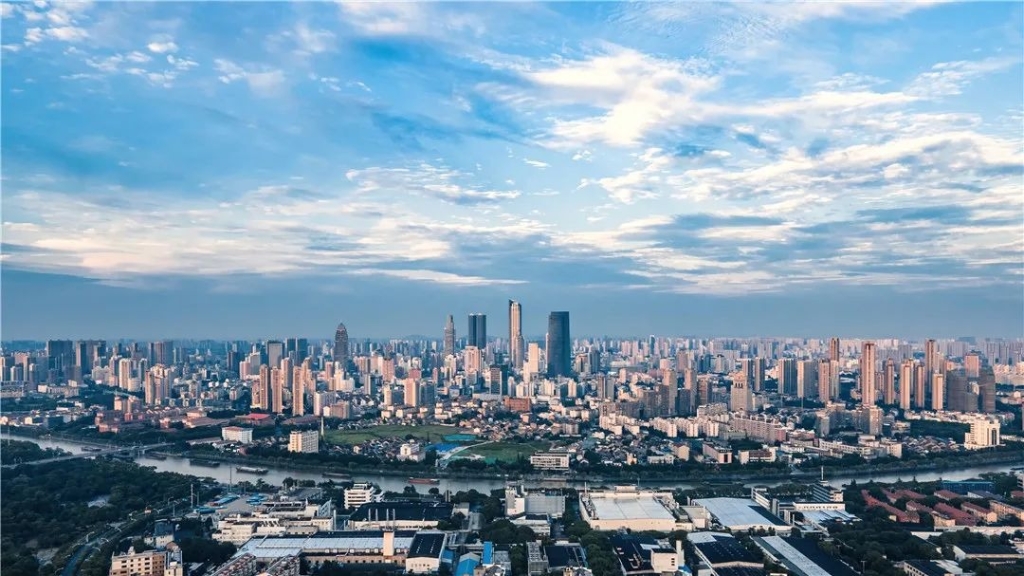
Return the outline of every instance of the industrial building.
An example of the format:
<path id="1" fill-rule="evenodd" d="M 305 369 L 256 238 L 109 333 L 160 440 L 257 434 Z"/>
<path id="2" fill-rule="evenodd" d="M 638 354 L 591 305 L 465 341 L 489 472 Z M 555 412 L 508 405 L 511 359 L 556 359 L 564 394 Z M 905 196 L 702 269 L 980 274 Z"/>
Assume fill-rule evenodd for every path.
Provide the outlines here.
<path id="1" fill-rule="evenodd" d="M 320 504 L 311 503 L 304 501 L 274 501 L 259 505 L 254 512 L 247 514 L 235 514 L 223 517 L 218 521 L 217 531 L 212 534 L 214 539 L 223 542 L 230 542 L 238 546 L 255 537 L 290 535 L 311 535 L 320 532 L 330 532 L 336 530 L 336 513 L 331 500 Z"/>
<path id="2" fill-rule="evenodd" d="M 762 560 L 745 547 L 731 534 L 711 532 L 695 532 L 687 535 L 687 539 L 692 545 L 697 561 L 697 574 L 702 575 L 711 574 L 716 576 L 765 575 Z"/>
<path id="3" fill-rule="evenodd" d="M 669 532 L 682 526 L 678 516 L 683 514 L 679 509 L 671 492 L 663 491 L 644 490 L 631 486 L 621 486 L 609 491 L 585 491 L 580 493 L 579 501 L 582 518 L 595 530 L 609 531 L 624 530 Z"/>
<path id="4" fill-rule="evenodd" d="M 510 517 L 517 516 L 521 514 L 546 514 L 554 518 L 560 517 L 565 513 L 566 497 L 560 491 L 528 490 L 520 483 L 508 483 L 505 489 L 506 515 Z"/>
<path id="5" fill-rule="evenodd" d="M 271 562 L 283 557 L 304 557 L 312 564 L 330 561 L 346 564 L 369 565 L 386 565 L 394 567 L 404 567 L 408 552 L 417 533 L 413 531 L 392 531 L 345 531 L 304 536 L 271 536 L 251 539 L 240 547 L 236 554 L 236 558 L 248 554 L 260 562 Z"/>
<path id="6" fill-rule="evenodd" d="M 369 502 L 358 507 L 349 518 L 346 527 L 350 530 L 377 530 L 387 528 L 398 530 L 436 528 L 439 522 L 452 517 L 454 508 L 452 504 L 444 502 L 406 502 L 385 501 L 381 502 Z"/>
<path id="7" fill-rule="evenodd" d="M 786 567 L 789 572 L 795 576 L 857 576 L 857 572 L 836 559 L 820 550 L 815 541 L 810 539 L 774 536 L 754 537 L 754 541 L 771 560 Z"/>
<path id="8" fill-rule="evenodd" d="M 623 576 L 654 576 L 664 574 L 675 574 L 681 564 L 681 542 L 677 542 L 677 548 L 673 548 L 648 536 L 641 536 L 619 533 L 610 538 L 613 551 L 620 565 Z"/>
<path id="9" fill-rule="evenodd" d="M 707 498 L 693 500 L 692 504 L 706 509 L 716 524 L 732 532 L 746 532 L 751 530 L 768 532 L 770 530 L 787 534 L 791 533 L 791 527 L 786 524 L 779 518 L 773 515 L 769 511 L 752 500 L 743 498 Z"/>
<path id="10" fill-rule="evenodd" d="M 407 553 L 405 565 L 406 573 L 425 574 L 438 572 L 446 542 L 446 534 L 439 531 L 421 531 L 414 536 Z"/>

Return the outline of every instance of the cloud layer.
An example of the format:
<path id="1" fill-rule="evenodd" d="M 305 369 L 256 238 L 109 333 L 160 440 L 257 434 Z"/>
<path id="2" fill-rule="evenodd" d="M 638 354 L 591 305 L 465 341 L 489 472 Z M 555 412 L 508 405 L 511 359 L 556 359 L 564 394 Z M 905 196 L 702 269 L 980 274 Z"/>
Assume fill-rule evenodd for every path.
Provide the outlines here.
<path id="1" fill-rule="evenodd" d="M 3 266 L 6 271 L 67 275 L 131 290 L 171 290 L 175 282 L 202 282 L 208 291 L 252 290 L 252 277 L 268 282 L 305 279 L 299 290 L 331 292 L 340 283 L 372 294 L 379 283 L 403 282 L 411 294 L 433 289 L 457 307 L 460 292 L 560 294 L 601 290 L 624 304 L 645 293 L 678 299 L 712 295 L 734 302 L 787 293 L 822 294 L 851 290 L 939 299 L 955 290 L 976 290 L 1016 302 L 1021 294 L 1024 215 L 1020 7 L 995 3 L 708 4 L 704 3 L 574 4 L 143 4 L 3 3 Z"/>

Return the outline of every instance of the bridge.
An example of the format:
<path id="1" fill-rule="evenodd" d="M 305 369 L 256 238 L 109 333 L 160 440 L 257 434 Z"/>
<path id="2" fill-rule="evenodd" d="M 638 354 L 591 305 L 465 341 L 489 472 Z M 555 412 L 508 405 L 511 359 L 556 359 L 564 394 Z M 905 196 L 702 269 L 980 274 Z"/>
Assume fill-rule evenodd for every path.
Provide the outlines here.
<path id="1" fill-rule="evenodd" d="M 117 455 L 132 457 L 138 457 L 143 455 L 149 450 L 163 447 L 171 445 L 171 443 L 160 443 L 148 445 L 115 446 L 98 444 L 82 444 L 82 449 L 89 448 L 93 449 L 90 451 L 84 451 L 80 453 L 74 453 L 46 459 L 23 462 L 19 462 L 3 465 L 2 468 L 11 468 L 22 465 L 36 465 L 82 458 L 88 458 Z"/>

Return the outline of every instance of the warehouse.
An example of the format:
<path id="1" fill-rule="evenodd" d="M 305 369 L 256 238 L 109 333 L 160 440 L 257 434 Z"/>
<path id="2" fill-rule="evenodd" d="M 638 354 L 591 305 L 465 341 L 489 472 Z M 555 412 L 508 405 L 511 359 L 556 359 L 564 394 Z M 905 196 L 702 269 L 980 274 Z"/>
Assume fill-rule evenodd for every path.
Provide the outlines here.
<path id="1" fill-rule="evenodd" d="M 752 500 L 743 498 L 723 498 L 696 499 L 691 503 L 706 509 L 716 523 L 732 532 L 746 532 L 750 530 L 767 532 L 773 530 L 779 533 L 790 534 L 791 527 Z"/>
<path id="2" fill-rule="evenodd" d="M 346 527 L 353 530 L 379 530 L 384 528 L 403 529 L 435 528 L 440 521 L 450 519 L 453 514 L 453 505 L 445 502 L 370 502 L 360 505 L 350 517 Z"/>
<path id="3" fill-rule="evenodd" d="M 580 509 L 582 517 L 594 530 L 611 531 L 628 529 L 638 531 L 658 531 L 669 532 L 679 527 L 677 513 L 678 507 L 671 492 L 659 492 L 626 486 L 609 491 L 586 491 L 580 494 Z"/>
<path id="4" fill-rule="evenodd" d="M 238 549 L 236 556 L 250 554 L 262 562 L 269 562 L 281 557 L 290 556 L 303 556 L 313 564 L 329 560 L 344 564 L 385 565 L 404 566 L 407 554 L 417 534 L 415 531 L 346 531 L 317 534 L 308 536 L 271 536 L 251 539 Z"/>

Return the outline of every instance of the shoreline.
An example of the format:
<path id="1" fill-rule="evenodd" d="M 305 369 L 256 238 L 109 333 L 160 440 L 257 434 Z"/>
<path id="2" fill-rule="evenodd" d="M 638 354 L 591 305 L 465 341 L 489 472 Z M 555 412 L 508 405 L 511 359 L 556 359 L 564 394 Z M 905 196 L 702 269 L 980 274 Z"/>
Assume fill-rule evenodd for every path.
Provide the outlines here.
<path id="1" fill-rule="evenodd" d="M 724 471 L 717 473 L 675 474 L 659 469 L 646 472 L 642 470 L 619 475 L 542 474 L 535 473 L 529 474 L 493 472 L 465 472 L 453 473 L 446 469 L 420 468 L 402 469 L 388 468 L 386 464 L 379 467 L 360 467 L 352 468 L 326 463 L 305 463 L 284 459 L 271 459 L 191 450 L 181 453 L 156 449 L 148 453 L 161 456 L 213 461 L 235 465 L 261 467 L 285 472 L 289 471 L 311 473 L 335 472 L 352 476 L 369 475 L 390 478 L 424 477 L 466 481 L 478 480 L 497 481 L 517 480 L 556 484 L 569 487 L 579 485 L 601 483 L 615 484 L 624 482 L 654 485 L 672 483 L 703 485 L 708 484 L 747 484 L 763 481 L 804 483 L 820 476 L 817 470 Z M 954 459 L 916 462 L 911 465 L 901 462 L 880 466 L 871 466 L 838 470 L 825 466 L 825 477 L 832 480 L 855 479 L 881 475 L 906 475 L 910 480 L 918 472 L 951 472 L 979 466 L 1024 464 L 1024 453 L 1013 451 L 988 453 L 975 453 L 984 458 Z M 6 434 L 12 438 L 22 438 L 27 441 L 38 440 L 51 440 L 81 445 L 108 446 L 112 444 L 76 438 L 23 434 L 7 429 Z"/>

